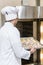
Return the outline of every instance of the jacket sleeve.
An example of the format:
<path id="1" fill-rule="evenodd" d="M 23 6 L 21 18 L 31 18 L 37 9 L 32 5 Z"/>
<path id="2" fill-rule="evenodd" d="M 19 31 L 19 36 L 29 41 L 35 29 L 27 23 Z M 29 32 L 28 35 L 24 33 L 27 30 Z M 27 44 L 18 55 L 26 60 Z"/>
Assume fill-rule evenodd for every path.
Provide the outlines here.
<path id="1" fill-rule="evenodd" d="M 28 59 L 27 60 L 29 59 L 31 54 L 30 55 L 30 51 L 25 50 L 22 46 L 22 44 L 20 40 L 20 36 L 19 32 L 16 31 L 10 34 L 9 35 L 10 39 L 9 37 L 13 51 L 18 58 Z"/>

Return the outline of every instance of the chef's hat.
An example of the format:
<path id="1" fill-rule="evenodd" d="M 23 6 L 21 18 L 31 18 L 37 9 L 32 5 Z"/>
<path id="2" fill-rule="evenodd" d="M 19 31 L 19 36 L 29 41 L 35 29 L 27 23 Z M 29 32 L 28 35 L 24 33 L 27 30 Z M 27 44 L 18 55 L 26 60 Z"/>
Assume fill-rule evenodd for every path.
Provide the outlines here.
<path id="1" fill-rule="evenodd" d="M 18 9 L 15 7 L 9 6 L 4 7 L 1 11 L 1 12 L 5 17 L 6 21 L 12 20 L 18 18 L 18 14 L 17 16 L 18 12 Z"/>

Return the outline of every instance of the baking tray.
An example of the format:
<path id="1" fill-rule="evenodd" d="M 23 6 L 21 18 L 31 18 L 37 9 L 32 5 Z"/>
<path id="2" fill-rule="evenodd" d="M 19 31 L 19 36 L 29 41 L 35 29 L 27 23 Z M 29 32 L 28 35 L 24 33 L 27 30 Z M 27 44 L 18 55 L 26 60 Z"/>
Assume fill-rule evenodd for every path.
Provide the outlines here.
<path id="1" fill-rule="evenodd" d="M 21 39 L 22 45 L 24 48 L 29 49 L 33 47 L 37 49 L 43 48 L 43 44 L 42 46 L 41 43 L 33 37 L 22 37 Z"/>

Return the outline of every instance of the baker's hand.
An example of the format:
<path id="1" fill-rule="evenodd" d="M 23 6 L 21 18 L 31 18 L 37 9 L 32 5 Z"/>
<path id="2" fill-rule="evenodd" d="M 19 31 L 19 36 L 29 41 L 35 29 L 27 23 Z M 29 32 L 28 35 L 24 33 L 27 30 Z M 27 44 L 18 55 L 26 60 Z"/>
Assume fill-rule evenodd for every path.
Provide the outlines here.
<path id="1" fill-rule="evenodd" d="M 32 54 L 37 50 L 35 48 L 31 48 L 30 53 Z"/>

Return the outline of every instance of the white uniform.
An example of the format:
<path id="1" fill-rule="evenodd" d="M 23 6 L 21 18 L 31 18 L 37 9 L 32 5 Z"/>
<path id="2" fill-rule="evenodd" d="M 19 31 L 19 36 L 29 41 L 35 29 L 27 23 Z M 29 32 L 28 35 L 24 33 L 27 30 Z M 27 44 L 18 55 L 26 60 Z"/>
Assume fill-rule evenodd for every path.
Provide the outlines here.
<path id="1" fill-rule="evenodd" d="M 9 22 L 6 22 L 2 28 L 0 30 L 0 65 L 21 65 L 21 58 L 28 59 L 29 59 L 30 55 L 30 51 L 25 50 L 22 46 L 20 39 L 20 34 L 17 28 L 13 26 L 13 24 Z"/>

